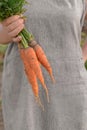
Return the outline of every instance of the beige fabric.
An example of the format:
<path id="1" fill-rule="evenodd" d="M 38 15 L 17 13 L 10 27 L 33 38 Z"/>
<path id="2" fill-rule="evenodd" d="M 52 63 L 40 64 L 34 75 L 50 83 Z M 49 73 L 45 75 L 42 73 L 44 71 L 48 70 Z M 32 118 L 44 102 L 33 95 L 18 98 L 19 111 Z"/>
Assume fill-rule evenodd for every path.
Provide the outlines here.
<path id="1" fill-rule="evenodd" d="M 56 84 L 52 84 L 52 83 L 45 69 L 42 67 L 43 72 L 45 79 L 49 92 L 50 99 L 50 103 L 48 105 L 45 92 L 40 83 L 39 84 L 40 97 L 45 107 L 45 112 L 42 112 L 41 108 L 35 102 L 31 87 L 29 83 L 25 74 L 23 64 L 20 57 L 18 50 L 17 44 L 13 43 L 9 43 L 9 45 L 5 56 L 4 65 L 3 75 L 2 98 L 2 102 L 4 122 L 5 130 L 87 130 L 87 72 L 84 66 L 84 63 L 82 57 L 82 52 L 80 46 L 81 35 L 81 31 L 84 19 L 85 9 L 85 2 L 81 0 L 29 0 L 30 4 L 30 8 L 29 6 L 26 7 L 28 10 L 26 14 L 27 16 L 27 24 L 26 22 L 27 29 L 33 33 L 38 43 L 40 43 L 44 50 L 52 66 L 54 75 L 56 80 Z"/>

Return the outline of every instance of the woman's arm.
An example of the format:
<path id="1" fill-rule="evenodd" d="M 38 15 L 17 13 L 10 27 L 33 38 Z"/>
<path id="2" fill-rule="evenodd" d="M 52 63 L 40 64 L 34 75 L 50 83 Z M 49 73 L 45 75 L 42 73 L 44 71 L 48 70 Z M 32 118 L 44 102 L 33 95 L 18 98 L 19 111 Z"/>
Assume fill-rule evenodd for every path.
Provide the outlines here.
<path id="1" fill-rule="evenodd" d="M 6 44 L 12 41 L 17 42 L 18 42 L 22 39 L 21 38 L 20 36 L 17 36 L 20 31 L 24 28 L 24 21 L 20 16 L 16 15 L 14 16 L 12 16 L 8 18 L 2 22 L 0 24 L 0 44 Z"/>
<path id="2" fill-rule="evenodd" d="M 83 45 L 82 50 L 84 63 L 86 62 L 87 58 L 87 40 L 86 43 Z"/>
<path id="3" fill-rule="evenodd" d="M 87 39 L 86 39 L 84 44 L 82 48 L 83 57 L 84 63 L 86 62 L 87 58 Z M 82 31 L 86 33 L 87 35 L 87 14 L 86 12 L 84 23 Z M 87 5 L 87 0 L 86 1 L 86 7 Z M 87 13 L 87 10 L 86 11 Z"/>

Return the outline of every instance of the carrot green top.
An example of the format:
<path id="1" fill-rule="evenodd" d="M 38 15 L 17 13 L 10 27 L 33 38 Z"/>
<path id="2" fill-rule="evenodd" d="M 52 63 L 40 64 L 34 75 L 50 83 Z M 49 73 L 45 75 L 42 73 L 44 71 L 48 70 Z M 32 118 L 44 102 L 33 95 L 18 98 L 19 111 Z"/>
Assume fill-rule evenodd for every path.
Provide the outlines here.
<path id="1" fill-rule="evenodd" d="M 25 0 L 0 0 L 0 19 L 1 21 L 13 15 L 24 13 L 26 11 L 23 6 L 27 3 L 29 3 Z M 4 11 L 3 12 L 3 10 L 4 10 Z"/>

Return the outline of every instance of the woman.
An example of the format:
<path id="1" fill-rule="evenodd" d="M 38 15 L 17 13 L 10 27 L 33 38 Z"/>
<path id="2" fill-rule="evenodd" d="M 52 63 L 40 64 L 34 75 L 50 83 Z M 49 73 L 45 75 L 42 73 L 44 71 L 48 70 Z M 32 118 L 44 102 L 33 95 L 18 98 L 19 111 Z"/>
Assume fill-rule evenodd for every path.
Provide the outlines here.
<path id="1" fill-rule="evenodd" d="M 3 27 L 1 30 L 1 39 L 0 43 L 9 43 L 8 49 L 7 49 L 4 62 L 3 78 L 2 95 L 2 103 L 4 124 L 5 130 L 87 130 L 87 76 L 87 72 L 84 66 L 84 63 L 82 55 L 82 51 L 80 45 L 81 35 L 81 31 L 84 19 L 85 13 L 85 1 L 83 0 L 29 0 L 30 4 L 30 8 L 29 6 L 25 7 L 29 10 L 26 12 L 27 18 L 26 25 L 28 29 L 33 33 L 35 37 L 37 42 L 41 44 L 52 66 L 56 82 L 55 84 L 52 84 L 48 75 L 46 71 L 42 68 L 44 73 L 45 81 L 48 87 L 50 99 L 50 103 L 48 104 L 44 90 L 40 84 L 39 85 L 40 96 L 43 103 L 45 107 L 44 113 L 41 108 L 35 102 L 33 93 L 26 76 L 24 71 L 23 64 L 20 57 L 17 44 L 21 38 L 16 35 L 23 29 L 24 25 L 24 21 L 20 17 L 16 16 L 9 18 L 2 23 Z M 6 34 L 3 37 L 3 32 Z M 16 41 L 14 42 L 11 41 Z"/>

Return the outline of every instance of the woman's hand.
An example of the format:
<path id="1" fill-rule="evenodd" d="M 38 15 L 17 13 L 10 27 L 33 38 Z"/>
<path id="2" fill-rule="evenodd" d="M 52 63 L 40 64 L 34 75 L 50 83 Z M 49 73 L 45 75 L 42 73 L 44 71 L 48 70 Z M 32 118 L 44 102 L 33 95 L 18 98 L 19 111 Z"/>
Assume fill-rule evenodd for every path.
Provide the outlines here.
<path id="1" fill-rule="evenodd" d="M 0 24 L 0 44 L 6 44 L 13 41 L 16 42 L 18 42 L 22 39 L 20 38 L 22 37 L 18 36 L 19 32 L 21 32 L 24 27 L 24 22 L 23 18 L 20 17 L 22 16 L 17 15 L 13 15 L 15 16 L 12 16 L 6 19 L 1 23 Z"/>

